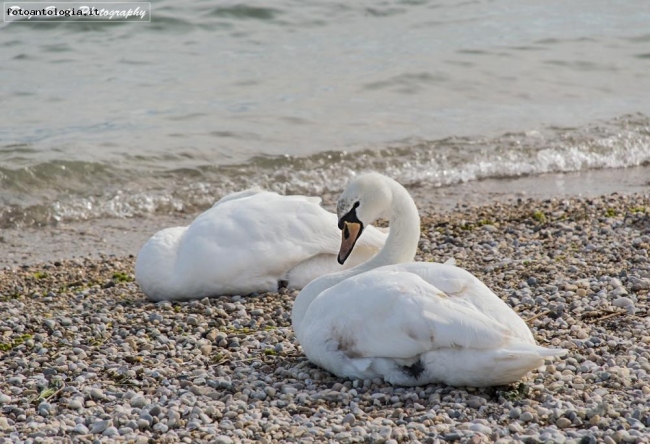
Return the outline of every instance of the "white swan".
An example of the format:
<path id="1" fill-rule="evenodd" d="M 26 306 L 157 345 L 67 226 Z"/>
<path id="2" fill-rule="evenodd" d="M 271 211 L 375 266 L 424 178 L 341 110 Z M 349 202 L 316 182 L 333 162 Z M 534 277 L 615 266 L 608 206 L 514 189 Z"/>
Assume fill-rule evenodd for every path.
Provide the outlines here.
<path id="1" fill-rule="evenodd" d="M 260 190 L 247 190 L 225 196 L 212 207 L 200 215 L 187 227 L 175 227 L 162 230 L 150 238 L 140 250 L 135 264 L 135 277 L 143 292 L 152 300 L 173 300 L 192 299 L 225 294 L 244 294 L 277 290 L 281 281 L 290 288 L 299 289 L 316 277 L 348 268 L 371 257 L 383 246 L 387 235 L 372 226 L 360 240 L 361 247 L 349 266 L 343 267 L 336 262 L 340 236 L 336 216 L 319 206 L 321 198 L 302 196 L 284 196 Z"/>
<path id="2" fill-rule="evenodd" d="M 365 379 L 379 377 L 392 384 L 410 386 L 437 383 L 459 386 L 491 386 L 511 383 L 543 364 L 545 358 L 563 355 L 567 351 L 537 346 L 526 323 L 508 306 L 472 274 L 453 265 L 413 261 L 420 234 L 419 215 L 414 202 L 406 190 L 395 181 L 379 174 L 371 173 L 354 178 L 338 201 L 339 226 L 344 232 L 338 261 L 344 262 L 367 225 L 379 217 L 389 218 L 390 233 L 384 247 L 374 258 L 354 268 L 316 279 L 307 285 L 296 298 L 292 313 L 293 328 L 304 352 L 310 361 L 341 377 Z"/>

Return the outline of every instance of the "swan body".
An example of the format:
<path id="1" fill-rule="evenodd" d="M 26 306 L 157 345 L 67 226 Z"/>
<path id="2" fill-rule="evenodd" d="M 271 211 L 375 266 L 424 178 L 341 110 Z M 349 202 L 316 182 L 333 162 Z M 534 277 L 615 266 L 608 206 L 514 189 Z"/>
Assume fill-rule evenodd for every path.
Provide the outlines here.
<path id="1" fill-rule="evenodd" d="M 512 383 L 543 364 L 545 358 L 566 354 L 566 350 L 550 349 L 538 346 L 525 322 L 506 304 L 478 279 L 469 272 L 451 264 L 412 262 L 419 237 L 419 217 L 414 203 L 407 191 L 396 182 L 378 174 L 361 175 L 350 184 L 339 200 L 339 220 L 344 229 L 341 252 L 345 255 L 350 242 L 354 248 L 355 240 L 345 235 L 357 232 L 357 228 L 349 228 L 347 224 L 357 223 L 362 227 L 381 215 L 390 219 L 390 234 L 383 249 L 369 261 L 354 268 L 316 279 L 300 292 L 294 304 L 292 322 L 296 336 L 309 360 L 341 377 L 366 379 L 380 377 L 392 384 L 410 386 L 438 383 L 459 386 L 488 386 Z"/>
<path id="2" fill-rule="evenodd" d="M 295 195 L 287 196 L 260 190 L 246 190 L 227 195 L 198 217 L 188 226 L 163 229 L 150 238 L 141 249 L 136 260 L 135 271 L 136 280 L 145 294 L 152 300 L 180 300 L 227 294 L 244 294 L 277 290 L 280 282 L 291 288 L 301 288 L 318 276 L 339 271 L 367 260 L 382 247 L 387 235 L 372 226 L 361 241 L 361 247 L 350 265 L 342 266 L 336 262 L 340 235 L 336 227 L 337 217 L 320 206 L 320 198 Z"/>

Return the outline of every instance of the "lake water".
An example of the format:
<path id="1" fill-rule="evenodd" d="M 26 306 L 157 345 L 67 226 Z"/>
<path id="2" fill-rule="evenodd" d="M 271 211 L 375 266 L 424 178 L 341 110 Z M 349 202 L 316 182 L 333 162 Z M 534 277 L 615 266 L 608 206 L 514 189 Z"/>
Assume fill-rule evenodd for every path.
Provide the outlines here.
<path id="1" fill-rule="evenodd" d="M 646 0 L 451 1 L 398 0 L 347 2 L 282 0 L 274 1 L 153 1 L 151 23 L 2 23 L 0 33 L 0 227 L 46 224 L 61 221 L 195 210 L 207 206 L 223 193 L 256 185 L 284 192 L 324 193 L 340 190 L 354 172 L 372 169 L 384 172 L 405 183 L 450 186 L 463 182 L 556 172 L 649 165 L 650 153 L 650 3 Z"/>

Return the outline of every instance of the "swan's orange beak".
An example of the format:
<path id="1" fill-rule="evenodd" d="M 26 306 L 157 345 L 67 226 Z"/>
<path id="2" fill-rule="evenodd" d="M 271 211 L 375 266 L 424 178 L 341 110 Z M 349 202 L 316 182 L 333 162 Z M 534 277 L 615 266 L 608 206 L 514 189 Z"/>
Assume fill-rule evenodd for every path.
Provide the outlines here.
<path id="1" fill-rule="evenodd" d="M 363 226 L 361 223 L 344 221 L 343 225 L 342 234 L 342 240 L 338 256 L 338 262 L 342 265 L 347 259 L 351 253 L 354 247 L 356 242 L 360 236 L 363 230 Z"/>

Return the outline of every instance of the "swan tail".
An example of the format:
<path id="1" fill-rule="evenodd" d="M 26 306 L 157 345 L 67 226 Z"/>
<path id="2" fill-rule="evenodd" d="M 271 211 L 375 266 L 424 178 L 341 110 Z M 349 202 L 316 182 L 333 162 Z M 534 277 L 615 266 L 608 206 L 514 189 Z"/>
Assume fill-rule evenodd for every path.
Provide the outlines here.
<path id="1" fill-rule="evenodd" d="M 561 349 L 549 349 L 532 344 L 522 343 L 497 349 L 482 350 L 472 349 L 443 349 L 431 351 L 420 355 L 419 360 L 406 363 L 397 360 L 385 359 L 376 359 L 373 363 L 374 370 L 382 375 L 386 381 L 394 385 L 411 386 L 416 386 L 434 383 L 442 383 L 453 386 L 465 386 L 480 387 L 506 385 L 518 381 L 528 373 L 542 366 L 545 359 L 564 355 L 568 351 Z"/>
<path id="2" fill-rule="evenodd" d="M 537 351 L 541 356 L 546 357 L 560 357 L 565 355 L 569 352 L 565 349 L 552 349 L 539 346 L 537 346 Z"/>

